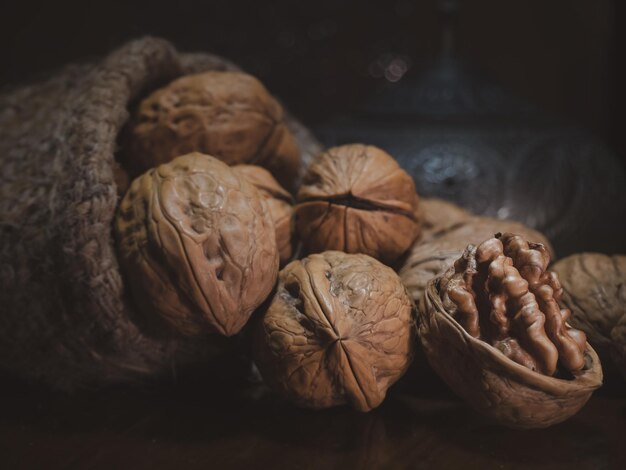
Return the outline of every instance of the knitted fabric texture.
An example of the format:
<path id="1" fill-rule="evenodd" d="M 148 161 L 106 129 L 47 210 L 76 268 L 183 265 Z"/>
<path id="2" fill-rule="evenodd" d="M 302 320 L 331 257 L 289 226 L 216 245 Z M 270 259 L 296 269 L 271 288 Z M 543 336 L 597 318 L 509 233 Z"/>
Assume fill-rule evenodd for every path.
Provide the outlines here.
<path id="1" fill-rule="evenodd" d="M 45 81 L 0 93 L 0 153 L 2 178 L 0 184 L 0 367 L 24 378 L 40 380 L 64 389 L 137 381 L 149 378 L 170 377 L 179 369 L 201 366 L 219 349 L 219 340 L 191 339 L 147 333 L 133 319 L 116 257 L 111 227 L 118 201 L 113 171 L 119 133 L 129 116 L 129 105 L 156 88 L 181 75 L 208 70 L 238 70 L 233 64 L 216 56 L 205 54 L 180 54 L 165 40 L 144 38 L 126 44 L 97 63 L 68 66 Z M 301 124 L 288 117 L 288 122 L 299 143 L 305 165 L 320 148 L 315 140 Z"/>

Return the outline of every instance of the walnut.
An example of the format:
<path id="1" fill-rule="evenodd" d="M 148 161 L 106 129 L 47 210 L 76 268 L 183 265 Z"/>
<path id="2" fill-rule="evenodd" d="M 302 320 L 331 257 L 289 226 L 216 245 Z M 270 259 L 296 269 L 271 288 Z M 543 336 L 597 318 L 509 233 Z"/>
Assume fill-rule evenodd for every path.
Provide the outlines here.
<path id="1" fill-rule="evenodd" d="M 418 209 L 419 200 L 412 178 L 398 166 L 397 162 L 385 152 L 373 146 L 355 144 L 332 148 L 318 156 L 308 168 L 297 196 L 296 215 L 296 228 L 305 250 L 310 253 L 328 250 L 340 250 L 350 253 L 365 253 L 388 264 L 392 264 L 409 248 L 420 232 Z"/>
<path id="2" fill-rule="evenodd" d="M 558 306 L 562 291 L 557 274 L 546 270 L 550 259 L 547 249 L 542 244 L 528 242 L 521 236 L 507 233 L 485 241 L 478 246 L 469 245 L 463 254 L 445 274 L 429 282 L 420 307 L 419 333 L 426 356 L 434 369 L 458 394 L 476 408 L 506 425 L 521 428 L 544 427 L 563 421 L 577 412 L 602 383 L 602 369 L 597 354 L 586 341 L 584 333 L 566 324 L 571 312 Z"/>
<path id="3" fill-rule="evenodd" d="M 119 256 L 137 306 L 150 319 L 157 313 L 180 333 L 191 335 L 206 332 L 215 332 L 228 336 L 235 334 L 242 328 L 255 308 L 266 299 L 274 286 L 278 271 L 278 255 L 272 221 L 264 201 L 256 188 L 216 158 L 192 152 L 149 171 L 133 181 L 120 206 L 115 225 Z"/>
<path id="4" fill-rule="evenodd" d="M 625 378 L 626 376 L 626 315 L 623 315 L 620 320 L 613 329 L 610 336 L 614 346 L 614 351 L 613 353 L 615 362 L 620 369 Z"/>
<path id="5" fill-rule="evenodd" d="M 572 311 L 571 324 L 586 333 L 591 344 L 596 348 L 603 359 L 612 357 L 626 378 L 626 256 L 622 255 L 609 256 L 597 253 L 583 253 L 570 256 L 555 263 L 552 269 L 560 276 L 564 291 L 561 303 Z"/>
<path id="6" fill-rule="evenodd" d="M 423 240 L 418 240 L 412 247 L 399 271 L 401 279 L 415 302 L 418 303 L 422 296 L 428 282 L 433 278 L 445 272 L 462 254 L 468 243 L 477 244 L 499 232 L 506 232 L 517 233 L 534 242 L 543 244 L 553 256 L 553 251 L 549 242 L 543 234 L 517 222 L 486 217 L 468 216 L 460 208 L 445 212 L 451 216 L 451 220 L 447 225 L 443 219 L 436 224 L 425 225 L 425 235 Z M 441 209 L 441 204 L 431 205 L 427 199 L 424 215 L 424 221 L 433 220 L 433 216 L 429 215 L 429 209 Z"/>
<path id="7" fill-rule="evenodd" d="M 411 361 L 414 345 L 412 311 L 412 304 L 397 275 L 389 268 L 369 256 L 328 251 L 289 263 L 280 273 L 277 293 L 257 326 L 255 338 L 255 360 L 265 380 L 278 392 L 299 405 L 314 408 L 323 408 L 348 403 L 360 411 L 368 411 L 378 406 L 384 399 L 387 389 L 405 372 Z"/>
<path id="8" fill-rule="evenodd" d="M 293 201 L 291 196 L 273 177 L 268 171 L 260 167 L 253 165 L 238 165 L 233 167 L 234 171 L 254 185 L 265 199 L 271 215 L 275 228 L 276 241 L 279 253 L 280 262 L 281 266 L 285 265 L 291 258 L 293 254 L 293 229 L 292 225 Z"/>
<path id="9" fill-rule="evenodd" d="M 197 151 L 215 156 L 230 165 L 248 163 L 262 166 L 270 170 L 283 185 L 289 187 L 294 184 L 300 165 L 300 153 L 297 143 L 285 124 L 282 107 L 256 78 L 243 73 L 234 72 L 213 71 L 181 77 L 155 92 L 142 101 L 129 127 L 128 157 L 130 166 L 142 172 L 188 152 Z"/>
<path id="10" fill-rule="evenodd" d="M 436 198 L 421 198 L 419 207 L 422 226 L 422 234 L 420 242 L 423 242 L 439 236 L 443 233 L 451 230 L 471 218 L 472 214 L 468 211 L 450 202 Z"/>

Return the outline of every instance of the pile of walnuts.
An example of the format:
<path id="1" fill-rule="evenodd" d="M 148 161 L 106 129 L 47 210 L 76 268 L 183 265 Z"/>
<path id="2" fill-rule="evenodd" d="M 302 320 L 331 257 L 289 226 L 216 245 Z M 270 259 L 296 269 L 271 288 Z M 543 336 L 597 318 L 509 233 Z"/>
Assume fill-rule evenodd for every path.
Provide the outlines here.
<path id="1" fill-rule="evenodd" d="M 283 109 L 258 80 L 243 73 L 209 72 L 180 78 L 142 100 L 129 123 L 123 137 L 122 168 L 116 169 L 121 183 L 128 173 L 133 180 L 122 198 L 114 226 L 120 262 L 136 311 L 156 335 L 233 336 L 249 326 L 255 363 L 271 388 L 295 404 L 317 409 L 346 403 L 363 412 L 373 409 L 383 401 L 388 388 L 408 370 L 420 336 L 431 364 L 456 389 L 463 362 L 448 360 L 446 338 L 432 339 L 432 326 L 443 316 L 473 341 L 500 361 L 500 367 L 483 369 L 502 377 L 519 372 L 547 385 L 554 397 L 562 390 L 585 388 L 575 403 L 556 417 L 500 419 L 508 425 L 528 426 L 553 424 L 574 414 L 601 382 L 600 363 L 582 333 L 568 325 L 570 310 L 558 306 L 562 293 L 557 274 L 547 271 L 551 247 L 541 235 L 518 224 L 477 217 L 443 201 L 420 200 L 412 178 L 382 149 L 357 143 L 328 149 L 314 159 L 302 176 L 299 148 L 284 121 Z M 510 233 L 491 239 L 499 231 L 530 234 L 531 240 Z"/>

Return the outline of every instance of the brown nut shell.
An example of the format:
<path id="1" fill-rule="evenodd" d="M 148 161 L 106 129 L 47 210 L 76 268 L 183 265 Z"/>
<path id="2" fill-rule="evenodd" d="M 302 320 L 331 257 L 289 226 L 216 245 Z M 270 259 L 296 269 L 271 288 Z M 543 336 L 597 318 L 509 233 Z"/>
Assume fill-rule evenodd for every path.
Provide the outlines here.
<path id="1" fill-rule="evenodd" d="M 418 210 L 419 200 L 413 180 L 386 152 L 373 146 L 353 144 L 331 148 L 317 157 L 308 168 L 297 196 L 296 215 L 296 229 L 306 252 L 312 253 L 327 250 L 340 250 L 350 253 L 364 253 L 382 261 L 386 264 L 392 264 L 408 249 L 419 234 L 421 229 Z"/>
<path id="2" fill-rule="evenodd" d="M 438 226 L 443 228 L 425 231 L 425 240 L 418 240 L 411 248 L 399 272 L 401 279 L 415 302 L 419 302 L 427 284 L 431 279 L 445 272 L 461 255 L 468 244 L 477 244 L 499 232 L 503 233 L 507 232 L 516 233 L 524 236 L 527 240 L 543 244 L 553 257 L 554 252 L 548 240 L 543 234 L 520 223 L 514 221 L 474 216 L 469 217 L 453 208 L 451 215 L 457 218 L 454 223 L 446 224 L 441 220 Z M 431 207 L 427 202 L 425 207 L 442 208 L 439 204 Z M 426 220 L 432 217 L 425 213 Z"/>
<path id="3" fill-rule="evenodd" d="M 422 227 L 422 234 L 419 243 L 441 236 L 441 234 L 449 231 L 473 217 L 472 213 L 448 201 L 437 198 L 425 198 L 421 197 L 419 208 Z"/>
<path id="4" fill-rule="evenodd" d="M 255 339 L 255 360 L 265 380 L 279 393 L 299 405 L 314 408 L 323 408 L 348 403 L 359 411 L 370 411 L 383 401 L 388 387 L 401 377 L 410 364 L 414 346 L 412 304 L 397 275 L 388 267 L 368 256 L 328 251 L 291 262 L 281 271 L 277 291 L 269 307 L 259 322 Z"/>
<path id="5" fill-rule="evenodd" d="M 270 170 L 282 184 L 288 187 L 294 184 L 300 165 L 300 151 L 293 136 L 285 124 L 282 107 L 256 78 L 240 72 L 211 71 L 180 78 L 152 94 L 142 101 L 129 127 L 128 156 L 130 166 L 140 172 L 167 162 L 180 155 L 194 151 L 212 155 L 230 165 L 245 163 L 260 165 Z"/>
<path id="6" fill-rule="evenodd" d="M 595 389 L 602 385 L 602 368 L 597 354 L 585 340 L 584 333 L 570 327 L 566 322 L 569 316 L 569 310 L 559 308 L 558 301 L 561 291 L 557 275 L 546 270 L 550 258 L 543 245 L 528 243 L 520 235 L 505 234 L 475 246 L 469 245 L 460 259 L 442 276 L 429 281 L 420 305 L 419 335 L 429 363 L 451 388 L 477 410 L 508 426 L 518 428 L 535 428 L 546 427 L 565 420 L 580 410 Z M 560 372 L 554 376 L 558 360 Z"/>
<path id="7" fill-rule="evenodd" d="M 586 368 L 572 380 L 559 379 L 535 372 L 509 359 L 494 347 L 469 335 L 444 309 L 438 292 L 436 280 L 431 280 L 427 286 L 420 310 L 419 335 L 430 364 L 454 391 L 477 410 L 494 418 L 501 423 L 514 428 L 536 428 L 547 427 L 565 420 L 579 411 L 602 382 L 602 370 L 598 356 L 591 346 L 587 344 L 585 351 Z"/>
<path id="8" fill-rule="evenodd" d="M 136 304 L 147 318 L 161 317 L 182 334 L 197 334 L 205 332 L 215 332 L 228 336 L 235 334 L 243 327 L 252 313 L 265 299 L 273 288 L 278 273 L 278 257 L 273 224 L 264 201 L 257 189 L 218 159 L 193 152 L 149 171 L 133 181 L 120 206 L 115 225 L 119 257 Z"/>
<path id="9" fill-rule="evenodd" d="M 626 315 L 623 315 L 612 331 L 610 336 L 614 346 L 613 353 L 613 359 L 625 378 L 626 378 Z"/>
<path id="10" fill-rule="evenodd" d="M 626 255 L 609 255 L 597 253 L 582 253 L 569 256 L 555 263 L 552 268 L 559 275 L 564 291 L 561 303 L 572 311 L 570 323 L 587 334 L 590 343 L 596 348 L 603 359 L 611 357 L 626 378 Z"/>
<path id="11" fill-rule="evenodd" d="M 233 167 L 234 171 L 245 178 L 254 185 L 265 199 L 275 226 L 276 241 L 279 253 L 280 262 L 281 266 L 285 265 L 293 256 L 293 201 L 291 196 L 274 178 L 268 171 L 261 167 L 253 165 L 237 165 Z"/>
<path id="12" fill-rule="evenodd" d="M 571 381 L 548 376 L 535 372 L 509 359 L 491 345 L 473 337 L 445 311 L 439 296 L 436 278 L 428 282 L 420 309 L 419 336 L 424 350 L 432 367 L 456 393 L 477 410 L 510 427 L 519 428 L 542 428 L 564 421 L 578 412 L 602 383 L 602 370 L 598 356 L 590 345 L 586 344 L 585 355 L 586 367 Z"/>

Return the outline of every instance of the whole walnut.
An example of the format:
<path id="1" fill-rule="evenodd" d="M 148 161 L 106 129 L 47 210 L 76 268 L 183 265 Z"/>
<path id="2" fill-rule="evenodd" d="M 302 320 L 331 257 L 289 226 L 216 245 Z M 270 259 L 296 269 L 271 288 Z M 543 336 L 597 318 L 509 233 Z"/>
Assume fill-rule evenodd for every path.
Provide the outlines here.
<path id="1" fill-rule="evenodd" d="M 456 227 L 462 224 L 473 216 L 472 213 L 462 208 L 451 202 L 436 198 L 421 198 L 419 208 L 422 227 L 422 234 L 419 243 L 438 237 L 452 230 Z"/>
<path id="2" fill-rule="evenodd" d="M 413 180 L 397 163 L 393 158 L 379 148 L 358 144 L 352 144 L 329 149 L 314 159 L 306 172 L 297 195 L 296 216 L 296 228 L 305 251 L 310 253 L 328 250 L 339 250 L 350 253 L 364 253 L 382 261 L 386 264 L 393 264 L 411 245 L 420 233 L 419 200 Z"/>
<path id="3" fill-rule="evenodd" d="M 253 165 L 236 165 L 232 169 L 241 176 L 245 178 L 256 187 L 265 199 L 275 226 L 276 241 L 279 253 L 280 262 L 281 266 L 285 265 L 291 258 L 293 254 L 293 215 L 292 197 L 274 178 L 268 171 L 260 167 Z"/>
<path id="4" fill-rule="evenodd" d="M 277 291 L 270 305 L 257 325 L 255 340 L 255 360 L 264 378 L 274 390 L 299 405 L 314 408 L 322 408 L 348 403 L 360 411 L 367 411 L 376 407 L 383 401 L 388 387 L 401 377 L 410 364 L 414 346 L 414 325 L 412 317 L 412 304 L 397 275 L 389 268 L 369 256 L 328 251 L 291 262 L 280 273 Z"/>
<path id="5" fill-rule="evenodd" d="M 508 232 L 521 234 L 527 239 L 544 245 L 552 256 L 553 251 L 549 242 L 543 234 L 520 223 L 508 220 L 503 220 L 486 217 L 471 216 L 459 208 L 454 207 L 449 211 L 445 212 L 451 216 L 450 222 L 446 224 L 444 220 L 439 219 L 436 226 L 432 223 L 426 225 L 423 239 L 417 241 L 410 250 L 399 271 L 401 279 L 415 302 L 419 303 L 428 282 L 433 278 L 445 272 L 462 254 L 468 244 L 477 244 L 499 232 Z M 436 219 L 431 214 L 430 208 L 438 210 L 442 210 L 442 204 L 431 204 L 430 200 L 426 200 L 424 214 L 424 221 Z"/>
<path id="6" fill-rule="evenodd" d="M 586 334 L 569 326 L 570 311 L 558 305 L 563 291 L 556 273 L 547 271 L 550 257 L 546 247 L 539 243 L 528 243 L 523 236 L 505 233 L 485 241 L 478 246 L 470 244 L 459 259 L 441 276 L 429 281 L 419 311 L 419 334 L 428 362 L 451 388 L 475 408 L 505 425 L 522 428 L 545 427 L 565 420 L 577 412 L 602 383 L 602 369 L 597 354 L 586 341 Z"/>
<path id="7" fill-rule="evenodd" d="M 146 317 L 153 319 L 157 315 L 181 333 L 188 335 L 211 332 L 229 336 L 241 330 L 253 312 L 269 295 L 276 281 L 278 270 L 278 256 L 272 220 L 264 200 L 254 186 L 216 158 L 198 153 L 192 153 L 180 157 L 147 172 L 133 181 L 119 208 L 115 224 L 119 258 L 136 304 Z"/>
<path id="8" fill-rule="evenodd" d="M 603 359 L 612 357 L 626 378 L 626 255 L 609 256 L 598 253 L 583 253 L 569 256 L 555 263 L 552 269 L 559 274 L 564 291 L 561 303 L 572 311 L 570 323 L 587 334 L 589 341 L 598 351 Z"/>
<path id="9" fill-rule="evenodd" d="M 245 163 L 260 165 L 270 170 L 283 185 L 290 187 L 294 184 L 300 165 L 300 151 L 294 138 L 286 126 L 282 107 L 256 78 L 240 72 L 211 71 L 199 74 L 183 76 L 153 93 L 141 102 L 129 126 L 127 146 L 129 165 L 141 172 L 189 152 L 196 151 L 212 155 L 230 165 Z"/>

